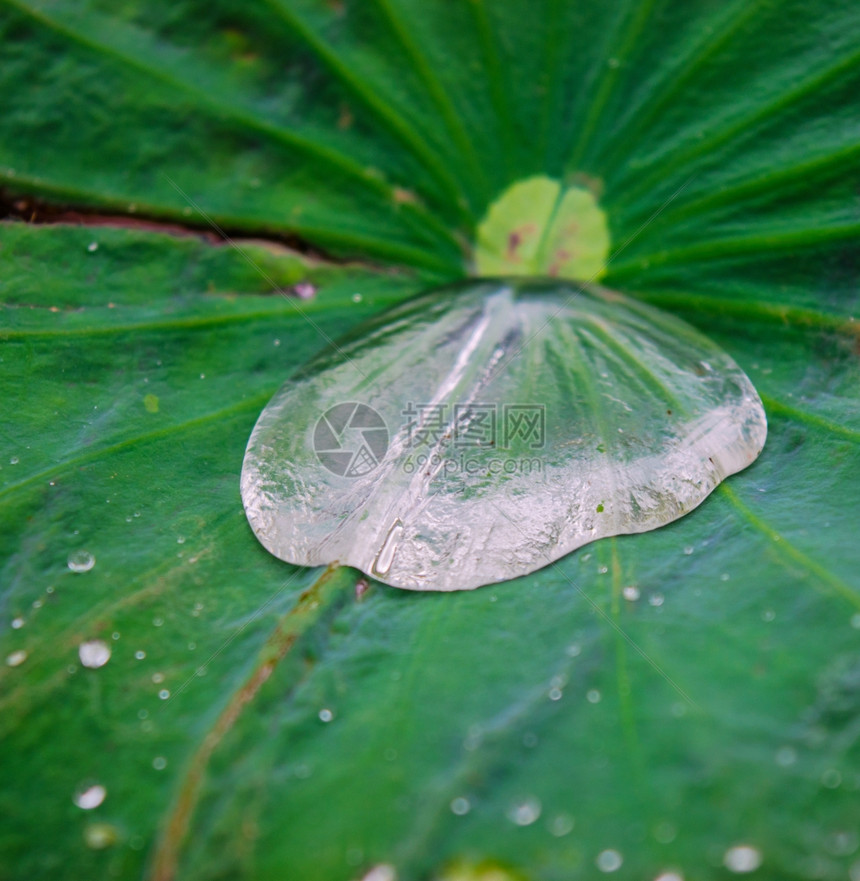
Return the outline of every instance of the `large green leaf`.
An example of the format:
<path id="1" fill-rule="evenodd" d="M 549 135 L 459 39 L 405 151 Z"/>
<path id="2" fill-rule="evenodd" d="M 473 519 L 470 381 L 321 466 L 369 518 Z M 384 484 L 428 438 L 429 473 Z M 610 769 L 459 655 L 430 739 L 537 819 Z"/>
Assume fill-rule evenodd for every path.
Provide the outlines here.
<path id="1" fill-rule="evenodd" d="M 858 878 L 857 792 L 860 787 L 860 608 L 854 539 L 858 486 L 858 242 L 860 19 L 852 2 L 448 2 L 420 0 L 143 3 L 5 0 L 0 6 L 0 178 L 11 203 L 36 198 L 92 211 L 207 226 L 210 218 L 236 234 L 268 236 L 353 262 L 307 261 L 270 244 L 248 243 L 241 252 L 198 238 L 131 228 L 1 225 L 3 447 L 0 476 L 3 626 L 0 878 L 354 878 L 385 862 L 403 879 L 498 871 L 536 879 L 590 878 L 622 856 L 618 877 L 722 878 L 743 844 L 762 856 L 756 878 Z M 258 412 L 290 371 L 361 319 L 429 284 L 468 273 L 475 233 L 489 206 L 514 182 L 540 173 L 591 190 L 606 213 L 613 248 L 603 283 L 673 311 L 711 335 L 752 377 L 769 413 L 769 439 L 761 459 L 686 518 L 653 533 L 600 541 L 521 581 L 453 595 L 415 595 L 376 585 L 356 601 L 355 573 L 296 570 L 268 556 L 247 528 L 237 490 L 244 445 Z M 112 648 L 101 669 L 82 668 L 77 648 L 95 638 Z M 90 781 L 106 787 L 104 803 L 87 812 L 72 799 Z M 319 289 L 309 301 L 274 294 L 302 281 Z M 96 557 L 91 571 L 71 572 L 66 560 L 80 550 Z"/>

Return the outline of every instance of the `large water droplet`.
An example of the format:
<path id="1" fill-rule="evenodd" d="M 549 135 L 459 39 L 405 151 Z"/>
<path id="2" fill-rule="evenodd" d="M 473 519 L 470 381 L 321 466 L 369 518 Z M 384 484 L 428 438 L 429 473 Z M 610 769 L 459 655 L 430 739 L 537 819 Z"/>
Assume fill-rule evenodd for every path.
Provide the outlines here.
<path id="1" fill-rule="evenodd" d="M 69 554 L 67 561 L 68 568 L 73 572 L 78 573 L 82 573 L 90 571 L 95 566 L 95 557 L 90 553 L 84 550 L 79 550 Z"/>
<path id="2" fill-rule="evenodd" d="M 596 539 L 653 529 L 691 512 L 727 476 L 749 465 L 761 450 L 767 432 L 764 411 L 754 388 L 732 359 L 690 326 L 657 310 L 601 288 L 578 289 L 565 283 L 530 280 L 476 281 L 423 295 L 390 310 L 312 362 L 278 392 L 260 417 L 249 442 L 242 473 L 242 493 L 248 518 L 260 541 L 275 555 L 294 564 L 316 566 L 339 561 L 395 586 L 423 590 L 464 589 L 527 574 Z"/>

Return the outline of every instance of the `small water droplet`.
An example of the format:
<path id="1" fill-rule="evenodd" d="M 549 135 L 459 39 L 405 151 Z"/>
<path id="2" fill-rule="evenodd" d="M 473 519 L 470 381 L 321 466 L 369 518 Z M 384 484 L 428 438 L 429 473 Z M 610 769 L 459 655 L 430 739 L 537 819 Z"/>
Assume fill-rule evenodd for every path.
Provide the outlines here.
<path id="1" fill-rule="evenodd" d="M 549 691 L 548 695 L 550 700 L 557 701 L 561 699 L 563 695 L 563 693 L 561 689 L 557 687 L 552 687 Z"/>
<path id="2" fill-rule="evenodd" d="M 91 241 L 87 246 L 87 252 L 93 253 L 97 251 L 99 246 L 96 241 Z"/>
<path id="3" fill-rule="evenodd" d="M 658 607 L 663 605 L 664 599 L 663 594 L 656 593 L 649 596 L 648 601 L 651 606 Z"/>
<path id="4" fill-rule="evenodd" d="M 856 629 L 860 629 L 860 613 L 855 613 L 852 617 L 850 621 L 852 628 Z"/>
<path id="5" fill-rule="evenodd" d="M 670 871 L 666 872 L 662 872 L 654 881 L 684 881 L 683 876 L 679 873 L 675 871 Z"/>
<path id="6" fill-rule="evenodd" d="M 598 854 L 595 862 L 599 870 L 606 873 L 610 873 L 618 870 L 623 865 L 623 857 L 619 851 L 612 849 L 607 849 Z"/>
<path id="7" fill-rule="evenodd" d="M 16 617 L 11 621 L 11 625 L 12 629 L 19 629 L 23 627 L 26 621 L 21 617 Z"/>
<path id="8" fill-rule="evenodd" d="M 624 586 L 622 593 L 625 600 L 632 602 L 637 601 L 640 597 L 640 591 L 638 587 L 634 585 Z"/>
<path id="9" fill-rule="evenodd" d="M 728 573 L 722 573 L 720 576 L 720 580 L 724 582 L 728 581 L 730 577 Z"/>
<path id="10" fill-rule="evenodd" d="M 397 875 L 395 868 L 388 864 L 380 864 L 370 869 L 363 877 L 360 881 L 396 881 Z M 354 862 L 359 863 L 363 860 L 363 854 Z"/>
<path id="11" fill-rule="evenodd" d="M 184 536 L 180 535 L 176 538 L 177 544 L 184 544 L 186 540 Z"/>
<path id="12" fill-rule="evenodd" d="M 363 298 L 361 293 L 354 293 L 352 296 L 352 301 L 355 303 L 359 303 L 361 302 Z"/>
<path id="13" fill-rule="evenodd" d="M 32 608 L 37 609 L 41 608 L 43 605 L 43 601 L 40 599 L 36 599 L 32 604 Z"/>
<path id="14" fill-rule="evenodd" d="M 828 835 L 825 845 L 829 853 L 835 856 L 846 856 L 851 854 L 857 850 L 860 841 L 856 832 L 852 830 L 840 830 L 835 831 Z"/>
<path id="15" fill-rule="evenodd" d="M 112 640 L 116 641 L 120 639 L 121 638 L 121 634 L 120 633 L 115 631 L 111 635 Z"/>
<path id="16" fill-rule="evenodd" d="M 455 797 L 450 804 L 450 808 L 453 813 L 458 816 L 463 816 L 469 812 L 471 806 L 469 800 L 464 797 Z"/>
<path id="17" fill-rule="evenodd" d="M 164 674 L 160 672 L 157 672 L 152 675 L 151 679 L 154 684 L 159 684 L 163 682 L 165 678 Z"/>
<path id="18" fill-rule="evenodd" d="M 563 837 L 569 834 L 574 829 L 574 818 L 567 814 L 560 814 L 553 818 L 550 827 L 551 834 L 556 837 Z"/>
<path id="19" fill-rule="evenodd" d="M 829 789 L 835 789 L 839 787 L 842 781 L 842 775 L 837 769 L 831 768 L 824 771 L 821 777 L 822 785 Z"/>
<path id="20" fill-rule="evenodd" d="M 10 465 L 15 465 L 19 464 L 20 460 L 18 456 L 12 456 L 9 461 Z"/>
<path id="21" fill-rule="evenodd" d="M 692 555 L 694 552 L 694 547 L 689 545 L 684 547 L 683 551 L 684 555 Z"/>
<path id="22" fill-rule="evenodd" d="M 677 829 L 671 822 L 665 821 L 658 823 L 654 830 L 654 837 L 657 842 L 663 844 L 669 844 L 677 837 Z"/>
<path id="23" fill-rule="evenodd" d="M 600 702 L 602 696 L 599 690 L 595 689 L 592 689 L 587 692 L 586 697 L 589 702 L 595 704 Z"/>
<path id="24" fill-rule="evenodd" d="M 148 718 L 149 713 L 147 709 L 143 708 L 141 708 L 138 712 L 138 718 L 142 720 Z"/>
<path id="25" fill-rule="evenodd" d="M 70 553 L 67 559 L 67 565 L 69 570 L 76 573 L 84 573 L 92 570 L 95 564 L 95 557 L 87 551 L 83 550 L 79 550 Z"/>
<path id="26" fill-rule="evenodd" d="M 78 653 L 82 666 L 92 669 L 96 669 L 104 666 L 109 660 L 111 656 L 111 649 L 103 640 L 88 640 L 79 645 Z"/>
<path id="27" fill-rule="evenodd" d="M 152 765 L 154 769 L 159 770 L 164 770 L 167 766 L 167 759 L 162 756 L 156 756 L 152 761 Z"/>
<path id="28" fill-rule="evenodd" d="M 793 765 L 797 760 L 797 752 L 793 747 L 785 746 L 777 750 L 775 756 L 775 760 L 778 765 L 782 767 L 787 767 Z"/>
<path id="29" fill-rule="evenodd" d="M 157 627 L 161 627 L 164 623 L 164 622 L 163 618 L 159 617 L 157 617 L 153 619 L 153 626 Z"/>
<path id="30" fill-rule="evenodd" d="M 541 811 L 541 803 L 535 796 L 530 796 L 516 802 L 510 806 L 507 812 L 508 819 L 519 826 L 527 826 L 533 824 L 540 817 Z"/>
<path id="31" fill-rule="evenodd" d="M 756 848 L 750 845 L 737 845 L 728 849 L 724 855 L 723 861 L 726 868 L 735 873 L 748 873 L 757 869 L 762 864 L 762 857 L 760 851 Z"/>
<path id="32" fill-rule="evenodd" d="M 159 691 L 158 696 L 161 700 L 167 700 L 170 696 L 170 691 L 167 689 L 163 689 Z"/>
<path id="33" fill-rule="evenodd" d="M 101 850 L 113 845 L 117 842 L 119 837 L 118 830 L 113 825 L 105 823 L 94 823 L 86 826 L 84 830 L 84 838 L 86 845 L 92 849 Z"/>
<path id="34" fill-rule="evenodd" d="M 311 282 L 301 282 L 293 286 L 293 291 L 294 295 L 301 299 L 306 300 L 312 298 L 316 293 L 316 288 Z"/>
<path id="35" fill-rule="evenodd" d="M 107 793 L 105 787 L 99 784 L 91 784 L 81 788 L 74 794 L 73 799 L 74 803 L 80 808 L 84 810 L 91 810 L 101 805 L 105 798 Z"/>
<path id="36" fill-rule="evenodd" d="M 599 574 L 604 574 L 608 573 L 608 567 L 606 566 L 600 566 L 597 570 Z"/>
<path id="37" fill-rule="evenodd" d="M 325 723 L 331 722 L 333 720 L 334 716 L 333 712 L 328 708 L 324 708 L 319 711 L 318 715 L 320 720 Z"/>
<path id="38" fill-rule="evenodd" d="M 576 657 L 581 654 L 581 646 L 577 644 L 570 644 L 566 650 L 566 654 L 570 657 Z"/>
<path id="39" fill-rule="evenodd" d="M 27 650 L 15 650 L 6 657 L 6 664 L 10 667 L 17 667 L 24 663 L 27 659 L 28 655 Z"/>

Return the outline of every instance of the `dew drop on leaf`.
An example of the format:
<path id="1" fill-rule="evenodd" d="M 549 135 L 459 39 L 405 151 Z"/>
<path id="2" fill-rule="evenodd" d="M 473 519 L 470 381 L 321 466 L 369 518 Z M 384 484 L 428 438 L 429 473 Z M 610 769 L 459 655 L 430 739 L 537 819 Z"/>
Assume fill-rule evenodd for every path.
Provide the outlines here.
<path id="1" fill-rule="evenodd" d="M 601 852 L 597 857 L 595 862 L 598 868 L 601 872 L 610 873 L 618 870 L 623 865 L 623 857 L 619 852 L 613 849 L 608 849 Z"/>
<path id="2" fill-rule="evenodd" d="M 600 287 L 581 288 L 567 281 L 526 279 L 465 282 L 418 296 L 389 310 L 309 363 L 274 396 L 259 418 L 246 450 L 241 486 L 247 517 L 261 543 L 279 558 L 298 565 L 348 564 L 392 586 L 420 590 L 463 590 L 528 574 L 601 537 L 649 531 L 679 518 L 699 505 L 722 480 L 753 462 L 765 444 L 766 422 L 762 403 L 748 378 L 730 357 L 689 325 L 663 312 Z"/>
<path id="3" fill-rule="evenodd" d="M 109 847 L 117 843 L 119 839 L 119 833 L 116 827 L 110 824 L 104 823 L 94 823 L 86 826 L 84 830 L 84 839 L 87 846 L 92 849 L 99 850 Z"/>
<path id="4" fill-rule="evenodd" d="M 507 811 L 507 816 L 510 821 L 520 826 L 527 826 L 537 821 L 541 814 L 541 803 L 535 796 L 530 796 L 512 804 Z"/>
<path id="5" fill-rule="evenodd" d="M 104 666 L 109 660 L 111 656 L 111 649 L 104 641 L 98 640 L 89 640 L 80 644 L 78 651 L 81 664 L 85 667 L 92 669 L 96 669 Z"/>
<path id="6" fill-rule="evenodd" d="M 84 573 L 89 571 L 95 566 L 95 557 L 90 553 L 84 550 L 79 550 L 69 554 L 67 561 L 67 565 L 70 571 L 77 573 Z"/>
<path id="7" fill-rule="evenodd" d="M 10 667 L 17 667 L 24 663 L 28 657 L 28 652 L 22 649 L 14 651 L 7 655 L 6 660 L 6 665 Z"/>
<path id="8" fill-rule="evenodd" d="M 760 851 L 756 848 L 749 845 L 743 844 L 731 847 L 725 853 L 723 862 L 726 868 L 730 871 L 736 873 L 747 873 L 755 871 L 762 864 L 762 857 Z"/>
<path id="9" fill-rule="evenodd" d="M 83 786 L 74 793 L 73 800 L 75 805 L 84 810 L 91 810 L 102 804 L 106 797 L 107 793 L 106 788 L 100 784 L 88 784 Z"/>

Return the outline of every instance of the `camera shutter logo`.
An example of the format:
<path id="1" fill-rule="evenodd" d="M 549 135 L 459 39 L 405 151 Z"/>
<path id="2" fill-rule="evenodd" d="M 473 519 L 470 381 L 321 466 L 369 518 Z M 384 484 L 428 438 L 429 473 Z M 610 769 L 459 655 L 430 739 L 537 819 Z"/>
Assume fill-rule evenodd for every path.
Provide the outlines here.
<path id="1" fill-rule="evenodd" d="M 341 477 L 356 478 L 369 473 L 379 465 L 388 448 L 389 434 L 386 424 L 378 412 L 365 404 L 354 402 L 347 402 L 330 407 L 317 421 L 313 437 L 314 450 L 320 463 L 329 471 Z"/>

